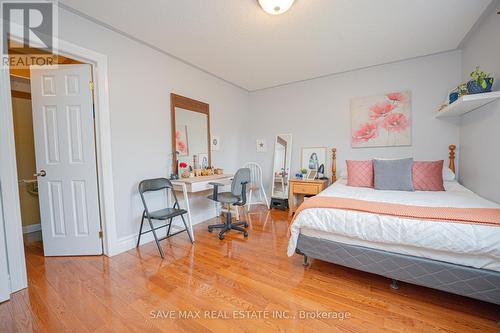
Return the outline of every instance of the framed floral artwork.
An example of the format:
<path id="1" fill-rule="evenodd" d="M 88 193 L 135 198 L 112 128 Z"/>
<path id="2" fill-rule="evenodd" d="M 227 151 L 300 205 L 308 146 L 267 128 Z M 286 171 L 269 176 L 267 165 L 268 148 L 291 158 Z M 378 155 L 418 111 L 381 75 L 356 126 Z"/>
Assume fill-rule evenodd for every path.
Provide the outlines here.
<path id="1" fill-rule="evenodd" d="M 376 96 L 356 98 L 351 100 L 351 143 L 353 148 L 368 147 L 401 146 L 406 146 L 411 145 L 411 91 L 405 91 L 403 92 L 394 92 Z"/>

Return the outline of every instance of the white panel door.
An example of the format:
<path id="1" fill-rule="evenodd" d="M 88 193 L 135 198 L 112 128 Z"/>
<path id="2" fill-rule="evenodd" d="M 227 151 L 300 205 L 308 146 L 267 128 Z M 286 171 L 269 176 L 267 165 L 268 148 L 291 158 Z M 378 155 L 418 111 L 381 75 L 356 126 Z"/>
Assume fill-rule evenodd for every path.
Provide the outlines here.
<path id="1" fill-rule="evenodd" d="M 102 254 L 102 243 L 99 235 L 100 227 L 95 146 L 92 91 L 90 87 L 91 77 L 91 65 L 59 65 L 52 67 L 31 67 L 31 89 L 37 172 L 44 252 L 45 256 L 84 255 L 95 255 Z"/>

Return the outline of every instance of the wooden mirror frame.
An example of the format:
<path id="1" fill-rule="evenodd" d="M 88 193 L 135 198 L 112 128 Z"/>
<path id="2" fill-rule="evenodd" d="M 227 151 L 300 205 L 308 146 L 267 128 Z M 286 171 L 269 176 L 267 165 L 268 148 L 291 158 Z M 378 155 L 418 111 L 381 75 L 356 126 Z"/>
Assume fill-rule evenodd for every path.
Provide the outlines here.
<path id="1" fill-rule="evenodd" d="M 212 166 L 211 161 L 211 140 L 210 121 L 209 104 L 203 102 L 179 95 L 171 93 L 171 112 L 172 140 L 173 172 L 176 176 L 178 173 L 178 166 L 176 150 L 176 138 L 175 134 L 176 132 L 175 109 L 176 107 L 195 112 L 198 112 L 207 115 L 207 124 L 208 162 L 209 166 Z"/>

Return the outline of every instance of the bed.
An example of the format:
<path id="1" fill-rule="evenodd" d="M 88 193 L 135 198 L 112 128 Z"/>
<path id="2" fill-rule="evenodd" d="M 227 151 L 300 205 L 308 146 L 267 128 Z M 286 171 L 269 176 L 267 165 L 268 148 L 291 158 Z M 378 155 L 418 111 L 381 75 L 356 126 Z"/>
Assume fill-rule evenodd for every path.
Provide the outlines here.
<path id="1" fill-rule="evenodd" d="M 364 271 L 381 275 L 394 280 L 390 287 L 397 288 L 397 280 L 454 293 L 500 305 L 500 226 L 415 219 L 406 217 L 376 214 L 369 212 L 332 208 L 313 207 L 299 212 L 290 227 L 290 238 L 288 248 L 288 255 L 299 254 L 304 256 L 304 264 L 308 263 L 310 257 Z M 336 158 L 334 149 L 332 167 L 334 183 L 318 195 L 318 197 L 336 197 L 383 203 L 433 207 L 447 207 L 500 209 L 500 206 L 481 197 L 454 181 L 445 181 L 445 192 L 417 191 L 413 192 L 391 191 L 380 191 L 372 189 L 347 186 L 345 178 L 336 179 Z M 450 169 L 454 172 L 454 146 L 450 146 Z"/>

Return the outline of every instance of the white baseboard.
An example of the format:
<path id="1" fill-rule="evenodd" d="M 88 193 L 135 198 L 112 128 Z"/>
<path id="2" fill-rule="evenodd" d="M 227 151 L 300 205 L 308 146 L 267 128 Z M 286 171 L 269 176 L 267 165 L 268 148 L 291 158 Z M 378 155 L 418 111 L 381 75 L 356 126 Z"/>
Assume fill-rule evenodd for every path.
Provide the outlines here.
<path id="1" fill-rule="evenodd" d="M 137 242 L 138 234 L 134 234 L 118 239 L 112 255 L 116 255 L 127 251 L 132 249 L 136 247 Z M 148 243 L 154 241 L 153 233 L 148 233 L 141 236 L 141 241 L 140 246 Z M 172 225 L 171 233 L 179 231 L 184 229 L 184 226 Z M 158 237 L 164 237 L 166 234 L 166 228 L 162 230 L 157 230 Z"/>
<path id="2" fill-rule="evenodd" d="M 31 233 L 36 232 L 41 230 L 41 224 L 31 224 L 33 225 L 29 225 L 23 226 L 23 234 Z"/>

